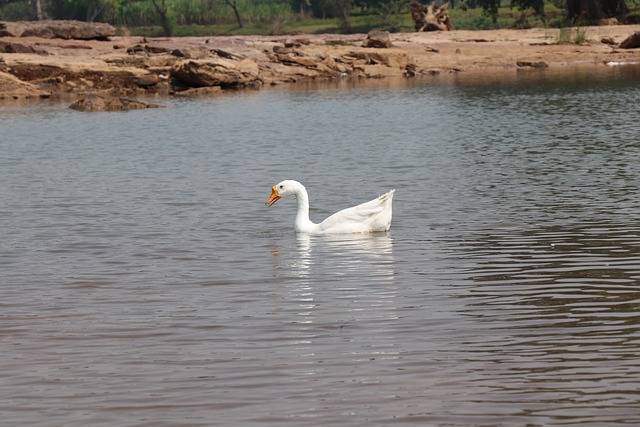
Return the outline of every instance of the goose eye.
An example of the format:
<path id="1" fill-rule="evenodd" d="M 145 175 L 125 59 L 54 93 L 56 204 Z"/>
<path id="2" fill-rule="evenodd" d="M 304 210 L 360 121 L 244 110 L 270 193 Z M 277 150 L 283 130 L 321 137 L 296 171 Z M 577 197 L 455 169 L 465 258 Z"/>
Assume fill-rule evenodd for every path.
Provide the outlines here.
<path id="1" fill-rule="evenodd" d="M 283 189 L 283 185 L 280 185 L 279 188 L 282 189 Z"/>

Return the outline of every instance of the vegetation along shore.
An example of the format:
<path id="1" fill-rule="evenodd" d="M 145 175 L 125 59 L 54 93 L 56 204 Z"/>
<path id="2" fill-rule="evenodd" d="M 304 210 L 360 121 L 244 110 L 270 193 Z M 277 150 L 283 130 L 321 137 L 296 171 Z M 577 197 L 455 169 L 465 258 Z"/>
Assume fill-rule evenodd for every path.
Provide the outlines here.
<path id="1" fill-rule="evenodd" d="M 351 3 L 346 17 L 325 19 L 338 25 L 328 33 L 316 29 L 307 33 L 287 30 L 286 20 L 272 20 L 270 30 L 263 34 L 244 34 L 242 29 L 248 25 L 240 12 L 235 27 L 241 34 L 222 35 L 162 36 L 163 26 L 171 27 L 166 33 L 176 34 L 175 21 L 163 22 L 161 14 L 156 17 L 156 26 L 146 27 L 149 34 L 134 35 L 134 29 L 111 24 L 64 19 L 50 19 L 0 22 L 0 100 L 13 100 L 52 98 L 79 100 L 78 109 L 111 109 L 144 108 L 150 105 L 121 100 L 149 95 L 209 96 L 231 89 L 276 85 L 315 80 L 397 77 L 411 78 L 466 74 L 487 76 L 520 72 L 544 72 L 569 66 L 609 66 L 640 63 L 640 24 L 634 22 L 635 12 L 618 0 L 617 7 L 592 17 L 580 14 L 585 24 L 553 27 L 538 12 L 520 8 L 509 25 L 497 25 L 505 12 L 498 8 L 493 16 L 483 3 L 483 19 L 495 24 L 492 29 L 461 29 L 455 22 L 464 10 L 434 5 L 442 16 L 417 18 L 409 14 L 409 3 L 402 3 L 400 22 L 408 17 L 414 26 L 378 21 L 358 32 L 356 3 Z M 48 12 L 43 18 L 52 17 L 52 3 L 35 5 Z M 431 6 L 414 4 L 411 10 L 426 10 Z M 561 16 L 565 23 L 569 15 L 565 9 Z M 340 9 L 334 6 L 331 13 L 339 15 Z M 310 13 L 300 8 L 299 15 Z M 161 0 L 148 0 L 155 4 Z"/>

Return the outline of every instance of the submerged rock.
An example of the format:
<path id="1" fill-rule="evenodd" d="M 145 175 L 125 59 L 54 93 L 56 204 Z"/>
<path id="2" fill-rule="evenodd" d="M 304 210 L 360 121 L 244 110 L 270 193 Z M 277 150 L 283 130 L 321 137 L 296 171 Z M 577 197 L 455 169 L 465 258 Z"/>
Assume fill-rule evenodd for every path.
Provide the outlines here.
<path id="1" fill-rule="evenodd" d="M 542 61 L 517 61 L 516 63 L 518 67 L 542 68 L 548 68 L 548 64 L 546 62 Z"/>
<path id="2" fill-rule="evenodd" d="M 114 111 L 124 111 L 151 108 L 163 108 L 163 106 L 156 104 L 148 104 L 135 100 L 124 98 L 102 96 L 95 94 L 90 94 L 70 105 L 70 108 L 80 111 L 89 112 Z"/>
<path id="3" fill-rule="evenodd" d="M 222 88 L 219 86 L 209 86 L 207 87 L 191 88 L 186 90 L 174 93 L 174 96 L 181 97 L 205 97 L 216 96 L 222 94 Z"/>

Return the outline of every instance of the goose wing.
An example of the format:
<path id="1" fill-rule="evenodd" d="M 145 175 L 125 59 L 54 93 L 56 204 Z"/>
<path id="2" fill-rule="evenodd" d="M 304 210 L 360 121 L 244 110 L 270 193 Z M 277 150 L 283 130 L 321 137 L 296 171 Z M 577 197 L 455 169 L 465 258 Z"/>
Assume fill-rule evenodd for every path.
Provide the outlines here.
<path id="1" fill-rule="evenodd" d="M 319 224 L 321 230 L 325 232 L 361 232 L 384 231 L 388 230 L 391 222 L 391 205 L 394 189 L 387 193 L 382 195 L 377 198 L 350 208 L 345 209 L 335 213 L 327 218 Z"/>

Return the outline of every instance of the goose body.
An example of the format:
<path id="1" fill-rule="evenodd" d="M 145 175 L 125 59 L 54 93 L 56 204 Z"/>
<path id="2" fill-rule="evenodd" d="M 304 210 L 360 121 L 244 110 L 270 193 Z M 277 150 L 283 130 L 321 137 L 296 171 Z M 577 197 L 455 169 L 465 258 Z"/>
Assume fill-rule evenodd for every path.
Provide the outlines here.
<path id="1" fill-rule="evenodd" d="M 395 190 L 390 191 L 370 201 L 339 211 L 317 224 L 312 222 L 309 218 L 309 197 L 305 187 L 299 182 L 292 180 L 285 180 L 272 187 L 272 194 L 265 203 L 270 207 L 281 198 L 293 196 L 297 199 L 297 212 L 295 222 L 295 228 L 297 232 L 312 234 L 340 234 L 381 232 L 389 230 L 392 217 L 392 200 Z"/>

